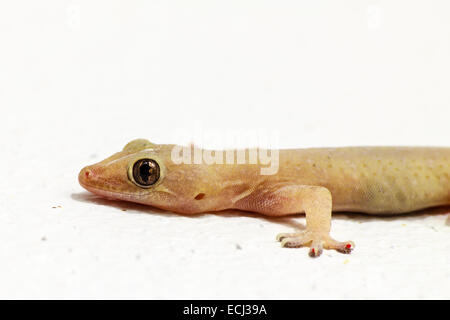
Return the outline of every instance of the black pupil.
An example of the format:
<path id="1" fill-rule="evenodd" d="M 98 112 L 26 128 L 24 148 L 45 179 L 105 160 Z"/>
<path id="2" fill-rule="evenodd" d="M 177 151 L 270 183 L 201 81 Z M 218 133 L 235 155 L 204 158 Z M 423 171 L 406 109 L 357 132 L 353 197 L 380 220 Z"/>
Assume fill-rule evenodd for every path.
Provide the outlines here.
<path id="1" fill-rule="evenodd" d="M 143 159 L 138 161 L 134 165 L 133 170 L 133 174 L 135 181 L 139 184 L 144 186 L 148 186 L 154 184 L 159 178 L 159 165 L 154 160 L 150 159 Z"/>
<path id="2" fill-rule="evenodd" d="M 140 167 L 139 169 L 140 173 L 140 177 L 143 181 L 147 183 L 151 174 L 152 169 L 149 165 L 148 163 L 143 163 Z"/>

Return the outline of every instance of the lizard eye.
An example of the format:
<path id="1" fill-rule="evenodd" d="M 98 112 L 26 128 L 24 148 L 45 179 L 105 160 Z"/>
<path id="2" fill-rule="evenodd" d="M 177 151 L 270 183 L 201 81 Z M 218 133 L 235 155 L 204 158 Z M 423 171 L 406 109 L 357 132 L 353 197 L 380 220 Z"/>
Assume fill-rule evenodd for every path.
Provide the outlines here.
<path id="1" fill-rule="evenodd" d="M 156 183 L 160 177 L 160 168 L 158 164 L 155 160 L 151 159 L 140 159 L 134 163 L 132 172 L 133 174 L 133 179 L 136 184 L 141 187 L 148 187 Z"/>

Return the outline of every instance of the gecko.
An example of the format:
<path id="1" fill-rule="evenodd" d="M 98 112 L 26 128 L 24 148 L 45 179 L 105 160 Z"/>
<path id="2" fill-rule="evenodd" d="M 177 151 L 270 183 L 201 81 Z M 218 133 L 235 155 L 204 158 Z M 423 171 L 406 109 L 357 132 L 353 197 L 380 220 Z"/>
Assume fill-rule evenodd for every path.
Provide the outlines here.
<path id="1" fill-rule="evenodd" d="M 130 142 L 119 152 L 95 164 L 84 167 L 80 172 L 78 178 L 82 187 L 97 195 L 111 199 L 128 201 L 152 206 L 160 209 L 183 214 L 194 214 L 220 211 L 229 209 L 256 213 L 275 217 L 299 214 L 306 214 L 306 228 L 300 232 L 279 234 L 276 238 L 286 248 L 309 247 L 309 255 L 316 258 L 326 249 L 333 249 L 343 253 L 350 253 L 355 247 L 354 241 L 337 241 L 330 236 L 332 212 L 356 212 L 379 215 L 396 215 L 438 206 L 450 205 L 450 147 L 351 147 L 296 149 L 283 149 L 278 152 L 278 171 L 273 174 L 261 174 L 261 163 L 182 163 L 173 159 L 173 150 L 177 145 L 152 143 L 144 139 L 137 139 Z M 250 148 L 243 151 L 246 157 L 250 157 Z"/>

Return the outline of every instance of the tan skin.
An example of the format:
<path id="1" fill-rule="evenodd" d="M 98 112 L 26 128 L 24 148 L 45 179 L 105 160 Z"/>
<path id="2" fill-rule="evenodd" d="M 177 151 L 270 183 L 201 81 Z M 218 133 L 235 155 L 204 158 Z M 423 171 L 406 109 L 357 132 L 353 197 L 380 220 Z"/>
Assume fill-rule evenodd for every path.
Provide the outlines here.
<path id="1" fill-rule="evenodd" d="M 331 217 L 333 211 L 360 212 L 371 214 L 400 214 L 430 207 L 450 204 L 450 148 L 365 147 L 279 150 L 279 170 L 273 175 L 261 175 L 261 164 L 178 164 L 171 160 L 174 145 L 156 145 L 142 138 L 128 143 L 123 150 L 96 164 L 83 168 L 79 175 L 79 182 L 86 189 L 101 196 L 145 204 L 167 210 L 186 214 L 235 209 L 255 212 L 271 216 L 282 216 L 301 213 L 306 215 L 307 229 L 301 233 L 279 234 L 277 238 L 283 247 L 309 247 L 311 257 L 320 255 L 323 249 L 334 249 L 344 253 L 350 252 L 354 247 L 354 243 L 350 241 L 339 242 L 330 237 Z"/>

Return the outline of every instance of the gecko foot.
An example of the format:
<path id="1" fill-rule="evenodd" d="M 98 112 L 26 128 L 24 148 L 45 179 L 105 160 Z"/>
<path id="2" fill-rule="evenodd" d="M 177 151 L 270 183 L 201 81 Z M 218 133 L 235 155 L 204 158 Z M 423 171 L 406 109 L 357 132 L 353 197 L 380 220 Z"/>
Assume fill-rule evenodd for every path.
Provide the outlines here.
<path id="1" fill-rule="evenodd" d="M 312 257 L 317 257 L 321 255 L 323 249 L 333 249 L 339 252 L 344 253 L 349 253 L 353 250 L 355 246 L 352 241 L 340 242 L 333 239 L 327 234 L 320 233 L 316 231 L 310 231 L 306 230 L 306 231 L 299 233 L 282 233 L 277 235 L 277 241 L 281 241 L 281 246 L 287 248 L 296 248 L 300 247 L 309 246 L 310 248 L 309 255 Z"/>

